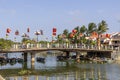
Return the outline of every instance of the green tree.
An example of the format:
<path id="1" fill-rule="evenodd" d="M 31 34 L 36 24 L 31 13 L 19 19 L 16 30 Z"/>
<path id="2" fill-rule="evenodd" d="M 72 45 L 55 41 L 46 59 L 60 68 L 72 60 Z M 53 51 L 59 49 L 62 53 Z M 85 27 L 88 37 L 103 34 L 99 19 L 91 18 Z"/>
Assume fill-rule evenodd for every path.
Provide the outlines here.
<path id="1" fill-rule="evenodd" d="M 23 38 L 22 41 L 22 43 L 26 43 L 24 44 L 31 43 L 37 43 L 35 42 L 37 41 L 33 40 L 27 38 Z"/>
<path id="2" fill-rule="evenodd" d="M 107 24 L 106 21 L 102 20 L 98 25 L 97 31 L 98 35 L 97 42 L 98 49 L 100 49 L 101 43 L 100 44 L 101 39 L 100 41 L 100 35 L 106 32 L 107 32 L 108 28 L 109 29 Z"/>
<path id="3" fill-rule="evenodd" d="M 10 49 L 12 46 L 14 42 L 10 40 L 8 40 L 1 38 L 0 41 L 0 47 L 1 51 L 3 49 Z"/>
<path id="4" fill-rule="evenodd" d="M 83 25 L 80 29 L 80 33 L 84 34 L 87 30 L 87 28 Z"/>
<path id="5" fill-rule="evenodd" d="M 79 40 L 81 44 L 86 43 L 85 36 L 86 31 L 87 33 L 87 29 L 84 25 L 80 27 L 80 31 L 79 36 L 81 34 L 83 36 L 80 36 L 80 40 Z"/>
<path id="6" fill-rule="evenodd" d="M 68 28 L 67 30 L 66 28 L 63 32 L 63 33 L 66 37 L 67 38 L 68 38 L 69 32 Z"/>
<path id="7" fill-rule="evenodd" d="M 99 34 L 99 35 L 104 33 L 107 32 L 108 28 L 109 29 L 107 24 L 106 21 L 102 20 L 98 25 L 97 33 Z"/>
<path id="8" fill-rule="evenodd" d="M 89 23 L 88 26 L 87 32 L 87 36 L 90 36 L 92 32 L 93 32 L 97 30 L 97 25 L 96 24 L 92 22 L 93 23 Z"/>

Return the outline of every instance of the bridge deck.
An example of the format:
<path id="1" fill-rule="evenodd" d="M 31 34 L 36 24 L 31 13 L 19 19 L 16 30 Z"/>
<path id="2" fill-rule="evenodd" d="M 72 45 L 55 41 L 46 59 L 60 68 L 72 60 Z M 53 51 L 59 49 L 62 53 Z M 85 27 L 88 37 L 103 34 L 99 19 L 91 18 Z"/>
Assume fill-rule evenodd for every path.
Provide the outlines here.
<path id="1" fill-rule="evenodd" d="M 56 51 L 54 50 L 61 51 L 75 52 L 79 51 L 84 52 L 114 52 L 111 50 L 104 50 L 92 49 L 88 49 L 74 48 L 34 48 L 30 49 L 18 49 L 4 50 L 0 51 L 0 53 L 9 53 L 22 52 L 33 52 L 37 51 L 35 52 L 43 51 L 47 51 L 51 50 Z"/>

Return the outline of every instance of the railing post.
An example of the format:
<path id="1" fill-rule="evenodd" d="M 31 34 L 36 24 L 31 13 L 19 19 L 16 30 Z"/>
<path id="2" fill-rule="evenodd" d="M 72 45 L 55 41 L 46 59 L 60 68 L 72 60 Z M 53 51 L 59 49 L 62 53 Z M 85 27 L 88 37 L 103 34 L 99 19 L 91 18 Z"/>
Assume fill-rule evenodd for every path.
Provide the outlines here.
<path id="1" fill-rule="evenodd" d="M 77 43 L 75 43 L 75 48 L 77 48 Z"/>
<path id="2" fill-rule="evenodd" d="M 107 50 L 107 46 L 105 44 L 105 50 Z"/>
<path id="3" fill-rule="evenodd" d="M 40 46 L 38 42 L 36 46 L 37 46 L 38 49 Z"/>
<path id="4" fill-rule="evenodd" d="M 69 45 L 67 44 L 69 43 L 66 43 L 66 47 L 67 49 Z"/>
<path id="5" fill-rule="evenodd" d="M 112 48 L 113 51 L 113 46 L 111 46 Z"/>
<path id="6" fill-rule="evenodd" d="M 43 47 L 42 46 L 41 42 L 40 44 L 39 42 L 39 48 Z"/>
<path id="7" fill-rule="evenodd" d="M 92 44 L 91 49 L 93 49 L 93 45 Z"/>
<path id="8" fill-rule="evenodd" d="M 47 48 L 51 47 L 50 46 L 48 41 L 47 44 Z"/>
<path id="9" fill-rule="evenodd" d="M 57 48 L 59 48 L 59 43 L 57 43 Z"/>
<path id="10" fill-rule="evenodd" d="M 79 52 L 76 52 L 76 59 L 79 64 L 80 61 L 80 56 Z"/>

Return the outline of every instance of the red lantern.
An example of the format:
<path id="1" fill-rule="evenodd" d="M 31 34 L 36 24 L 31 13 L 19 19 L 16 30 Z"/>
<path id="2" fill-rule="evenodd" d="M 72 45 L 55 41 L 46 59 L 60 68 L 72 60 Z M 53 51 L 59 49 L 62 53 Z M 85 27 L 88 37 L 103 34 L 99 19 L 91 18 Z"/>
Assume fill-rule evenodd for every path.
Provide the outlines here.
<path id="1" fill-rule="evenodd" d="M 56 28 L 53 28 L 53 33 L 54 33 L 58 30 Z"/>
<path id="2" fill-rule="evenodd" d="M 92 32 L 92 36 L 97 36 L 98 35 L 97 32 Z"/>
<path id="3" fill-rule="evenodd" d="M 106 34 L 106 37 L 109 38 L 110 38 L 110 34 Z"/>
<path id="4" fill-rule="evenodd" d="M 10 27 L 9 29 L 8 27 L 6 30 L 6 33 L 10 33 L 11 31 Z"/>
<path id="5" fill-rule="evenodd" d="M 84 34 L 80 33 L 79 36 L 82 37 L 83 35 Z"/>
<path id="6" fill-rule="evenodd" d="M 74 33 L 77 33 L 77 30 L 75 29 L 71 31 Z"/>
<path id="7" fill-rule="evenodd" d="M 70 35 L 70 38 L 73 38 L 74 36 L 74 34 L 72 32 Z"/>

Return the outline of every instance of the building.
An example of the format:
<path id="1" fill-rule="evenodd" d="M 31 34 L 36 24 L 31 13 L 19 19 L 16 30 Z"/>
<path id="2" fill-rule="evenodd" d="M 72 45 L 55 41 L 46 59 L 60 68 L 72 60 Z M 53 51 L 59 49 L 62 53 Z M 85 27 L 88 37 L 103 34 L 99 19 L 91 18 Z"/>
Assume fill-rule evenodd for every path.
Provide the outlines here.
<path id="1" fill-rule="evenodd" d="M 119 49 L 120 47 L 120 32 L 116 32 L 118 33 L 113 33 L 111 36 L 110 45 L 113 46 L 114 49 Z"/>

